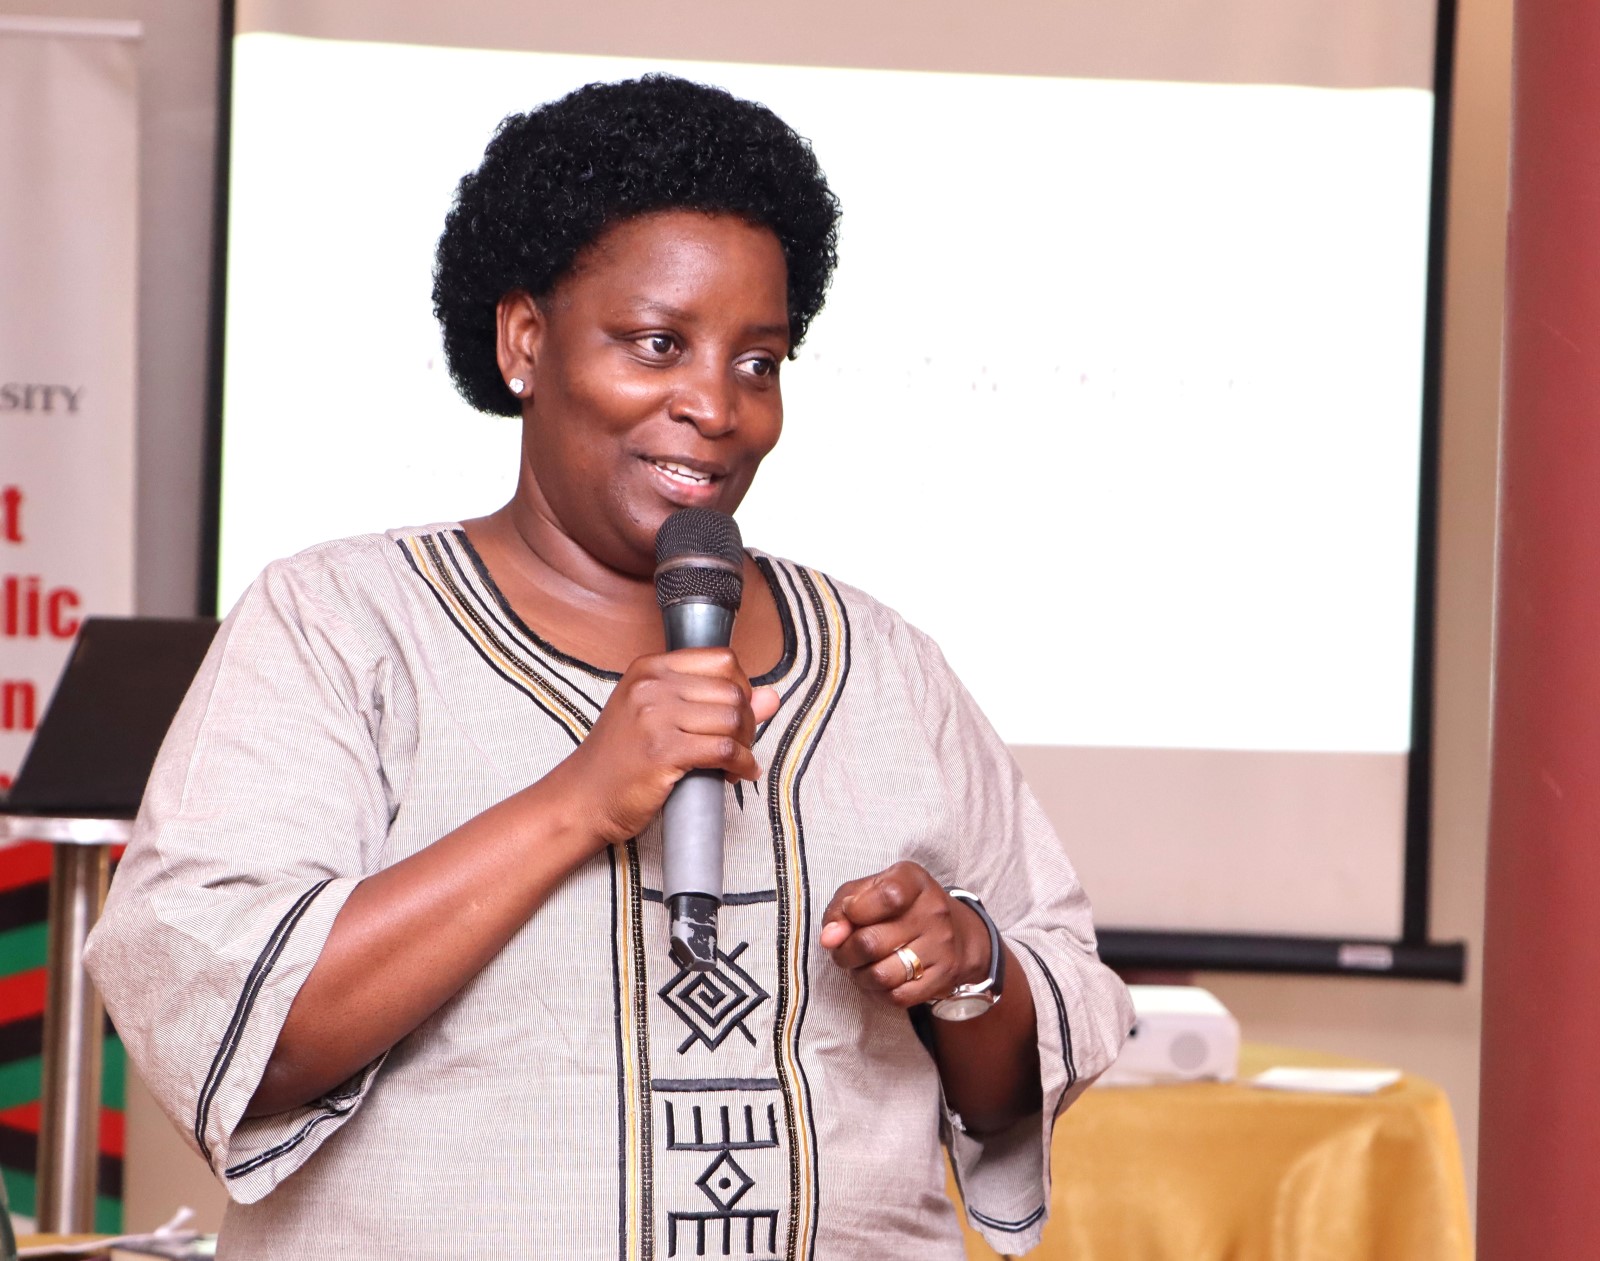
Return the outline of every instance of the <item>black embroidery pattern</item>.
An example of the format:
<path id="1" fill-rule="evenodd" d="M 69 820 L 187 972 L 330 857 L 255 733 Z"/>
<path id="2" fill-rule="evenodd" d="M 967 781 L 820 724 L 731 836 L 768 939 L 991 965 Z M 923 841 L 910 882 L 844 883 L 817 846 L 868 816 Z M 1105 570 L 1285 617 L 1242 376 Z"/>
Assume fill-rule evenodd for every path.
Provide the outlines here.
<path id="1" fill-rule="evenodd" d="M 287 944 L 294 929 L 318 895 L 332 882 L 325 878 L 303 892 L 274 928 L 249 973 L 229 1024 L 214 1055 L 199 1097 L 193 1130 L 197 1144 L 210 1164 L 213 1158 L 206 1135 L 211 1107 L 244 1034 L 245 1027 L 261 989 Z"/>
<path id="2" fill-rule="evenodd" d="M 681 1056 L 698 1041 L 714 1052 L 736 1028 L 753 1047 L 757 1041 L 744 1023 L 770 995 L 736 962 L 748 947 L 748 942 L 742 942 L 729 953 L 718 950 L 716 967 L 709 971 L 697 972 L 682 968 L 658 991 L 658 995 L 688 1028 L 689 1034 L 676 1050 Z"/>
<path id="3" fill-rule="evenodd" d="M 774 1104 L 765 1105 L 765 1135 L 755 1119 L 755 1105 L 743 1105 L 742 1129 L 733 1125 L 732 1116 L 739 1105 L 715 1105 L 721 1131 L 707 1140 L 704 1113 L 710 1109 L 700 1104 L 689 1105 L 692 1138 L 680 1136 L 678 1132 L 677 1110 L 671 1100 L 666 1105 L 666 1121 L 668 1149 L 675 1151 L 713 1151 L 754 1150 L 777 1147 L 779 1143 Z"/>
<path id="4" fill-rule="evenodd" d="M 664 1104 L 668 1152 L 713 1153 L 713 1158 L 694 1183 L 713 1207 L 707 1210 L 669 1212 L 667 1226 L 668 1257 L 683 1253 L 695 1256 L 771 1256 L 776 1250 L 779 1211 L 741 1206 L 757 1181 L 733 1154 L 778 1148 L 780 1144 L 775 1104 L 682 1104 L 669 1100 Z"/>

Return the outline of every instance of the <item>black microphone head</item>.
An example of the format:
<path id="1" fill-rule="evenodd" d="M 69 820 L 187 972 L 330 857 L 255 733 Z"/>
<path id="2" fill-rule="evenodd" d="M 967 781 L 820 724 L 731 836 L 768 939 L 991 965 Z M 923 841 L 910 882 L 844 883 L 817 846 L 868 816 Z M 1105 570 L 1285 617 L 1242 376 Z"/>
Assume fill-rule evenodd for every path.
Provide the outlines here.
<path id="1" fill-rule="evenodd" d="M 661 524 L 656 539 L 655 585 L 659 605 L 663 608 L 686 602 L 710 603 L 736 612 L 742 597 L 744 556 L 740 532 L 732 517 L 710 509 L 687 508 L 676 511 Z"/>
<path id="2" fill-rule="evenodd" d="M 701 508 L 683 508 L 669 515 L 658 530 L 655 547 L 656 564 L 659 568 L 664 562 L 690 557 L 707 557 L 721 560 L 726 566 L 742 571 L 743 561 L 742 538 L 737 524 L 731 516 L 714 510 Z"/>

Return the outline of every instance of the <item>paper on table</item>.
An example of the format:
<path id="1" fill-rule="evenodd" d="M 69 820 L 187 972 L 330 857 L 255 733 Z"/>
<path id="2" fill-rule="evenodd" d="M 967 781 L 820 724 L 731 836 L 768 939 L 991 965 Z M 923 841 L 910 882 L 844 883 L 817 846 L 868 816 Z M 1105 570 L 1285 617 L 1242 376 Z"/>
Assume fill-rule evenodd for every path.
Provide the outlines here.
<path id="1" fill-rule="evenodd" d="M 1396 1069 L 1364 1069 L 1278 1066 L 1268 1069 L 1250 1078 L 1243 1079 L 1242 1084 L 1267 1089 L 1321 1093 L 1356 1094 L 1360 1095 L 1373 1094 L 1399 1081 L 1403 1073 Z"/>
<path id="2" fill-rule="evenodd" d="M 45 1244 L 23 1248 L 18 1251 L 19 1261 L 31 1258 L 47 1259 L 104 1256 L 112 1249 L 139 1252 L 187 1261 L 192 1258 L 207 1258 L 215 1256 L 215 1236 L 200 1235 L 186 1227 L 194 1211 L 186 1206 L 179 1209 L 172 1219 L 152 1233 L 100 1238 L 78 1243 Z"/>

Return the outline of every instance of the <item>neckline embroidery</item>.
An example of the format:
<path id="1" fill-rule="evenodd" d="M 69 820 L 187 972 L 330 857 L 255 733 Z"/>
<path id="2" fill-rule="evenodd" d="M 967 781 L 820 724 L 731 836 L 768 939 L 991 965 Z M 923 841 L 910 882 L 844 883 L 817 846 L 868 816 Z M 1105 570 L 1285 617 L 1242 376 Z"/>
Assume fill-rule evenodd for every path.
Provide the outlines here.
<path id="1" fill-rule="evenodd" d="M 560 649 L 529 627 L 507 600 L 463 528 L 457 526 L 445 532 L 470 563 L 488 597 L 517 634 L 553 662 L 558 662 L 597 678 L 615 682 L 621 678 L 621 673 L 600 667 Z M 773 667 L 750 680 L 753 686 L 775 685 L 789 674 L 795 662 L 797 639 L 794 611 L 769 558 L 759 553 L 751 553 L 766 582 L 778 612 L 783 636 L 783 649 L 778 661 Z"/>

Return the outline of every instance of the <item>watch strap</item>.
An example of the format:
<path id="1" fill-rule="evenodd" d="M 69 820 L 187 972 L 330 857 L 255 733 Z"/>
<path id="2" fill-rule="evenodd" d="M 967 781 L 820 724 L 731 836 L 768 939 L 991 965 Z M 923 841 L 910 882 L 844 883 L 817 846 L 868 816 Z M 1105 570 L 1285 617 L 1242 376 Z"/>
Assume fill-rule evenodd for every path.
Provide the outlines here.
<path id="1" fill-rule="evenodd" d="M 990 965 L 986 982 L 958 987 L 954 994 L 986 992 L 997 1001 L 1002 995 L 1005 977 L 1005 952 L 1000 931 L 977 894 L 959 887 L 947 887 L 946 891 L 949 896 L 961 901 L 975 911 L 983 922 L 988 933 L 990 945 Z"/>

